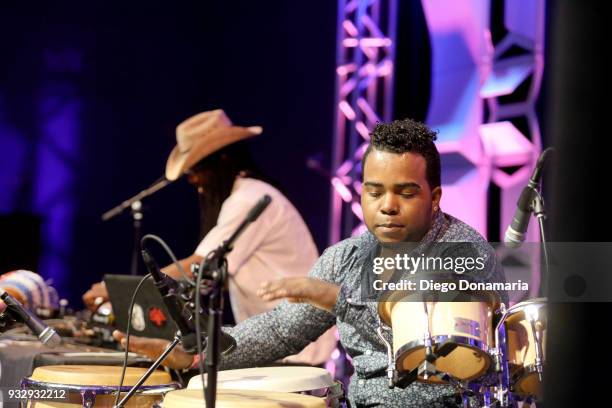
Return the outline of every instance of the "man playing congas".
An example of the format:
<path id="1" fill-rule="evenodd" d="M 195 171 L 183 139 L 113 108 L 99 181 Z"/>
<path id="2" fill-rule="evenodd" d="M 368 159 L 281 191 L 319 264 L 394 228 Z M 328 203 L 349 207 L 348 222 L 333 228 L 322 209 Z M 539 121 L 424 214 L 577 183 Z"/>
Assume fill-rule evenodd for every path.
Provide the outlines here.
<path id="1" fill-rule="evenodd" d="M 361 295 L 362 271 L 369 253 L 381 243 L 403 243 L 471 242 L 493 272 L 487 279 L 503 281 L 502 273 L 492 248 L 480 234 L 468 225 L 440 210 L 441 187 L 440 172 L 440 157 L 434 143 L 437 135 L 424 124 L 407 119 L 386 124 L 378 124 L 372 133 L 370 144 L 363 157 L 363 178 L 361 204 L 367 231 L 360 235 L 342 241 L 328 248 L 317 261 L 307 277 L 286 278 L 261 284 L 258 294 L 266 301 L 282 298 L 288 299 L 271 311 L 248 319 L 227 331 L 237 342 L 236 350 L 221 358 L 221 369 L 232 369 L 264 365 L 299 351 L 333 325 L 337 324 L 341 342 L 352 359 L 356 371 L 351 379 L 348 396 L 353 407 L 365 406 L 430 407 L 462 406 L 454 388 L 446 384 L 413 383 L 404 389 L 388 389 L 386 376 L 387 362 L 387 351 L 384 343 L 377 337 L 376 330 L 380 322 L 376 302 L 366 302 Z M 134 338 L 130 343 L 130 349 L 154 357 L 161 353 L 167 341 Z M 167 365 L 177 368 L 195 365 L 195 359 L 178 348 L 166 361 Z M 124 334 L 116 332 L 115 337 L 125 343 Z"/>

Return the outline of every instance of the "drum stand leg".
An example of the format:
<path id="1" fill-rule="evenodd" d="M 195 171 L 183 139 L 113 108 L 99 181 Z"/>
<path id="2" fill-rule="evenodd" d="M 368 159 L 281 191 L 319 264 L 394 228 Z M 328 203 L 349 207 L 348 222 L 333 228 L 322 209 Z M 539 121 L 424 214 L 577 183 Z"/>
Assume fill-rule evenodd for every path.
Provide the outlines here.
<path id="1" fill-rule="evenodd" d="M 127 402 L 138 390 L 138 389 L 148 378 L 161 364 L 162 362 L 170 353 L 180 342 L 180 338 L 178 334 L 176 334 L 172 342 L 168 345 L 164 351 L 145 373 L 143 375 L 124 397 L 114 408 L 119 408 L 124 406 Z"/>
<path id="2" fill-rule="evenodd" d="M 541 335 L 540 331 L 536 327 L 536 320 L 528 317 L 535 337 L 535 349 L 536 355 L 535 362 L 535 366 L 540 382 L 544 381 L 543 380 L 543 365 L 542 360 L 543 362 L 542 356 L 543 356 Z"/>
<path id="3" fill-rule="evenodd" d="M 495 345 L 497 346 L 489 351 L 492 357 L 494 366 L 494 371 L 497 375 L 497 382 L 494 393 L 497 406 L 503 408 L 515 406 L 509 391 L 510 387 L 510 377 L 508 363 L 505 353 L 507 349 L 506 330 L 504 324 L 508 316 L 505 304 L 501 303 L 499 311 L 501 317 L 495 329 Z"/>
<path id="4" fill-rule="evenodd" d="M 376 332 L 379 337 L 386 346 L 387 350 L 387 369 L 388 387 L 393 390 L 397 377 L 397 372 L 395 368 L 395 364 L 393 356 L 393 351 L 392 347 L 390 343 L 386 338 L 383 333 L 383 327 L 379 326 Z"/>

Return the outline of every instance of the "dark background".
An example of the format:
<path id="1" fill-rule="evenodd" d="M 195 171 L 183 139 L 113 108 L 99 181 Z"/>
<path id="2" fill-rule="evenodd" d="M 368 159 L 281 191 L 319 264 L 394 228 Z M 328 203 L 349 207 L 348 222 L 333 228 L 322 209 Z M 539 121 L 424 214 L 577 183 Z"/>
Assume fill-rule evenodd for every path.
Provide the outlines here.
<path id="1" fill-rule="evenodd" d="M 161 3 L 145 2 L 54 2 L 34 4 L 4 1 L 0 7 L 0 119 L 15 126 L 32 146 L 37 142 L 37 106 L 42 92 L 53 92 L 53 87 L 68 83 L 70 95 L 81 102 L 79 153 L 71 165 L 77 177 L 71 193 L 76 197 L 74 227 L 63 295 L 78 309 L 82 292 L 105 273 L 128 273 L 132 241 L 130 217 L 126 215 L 102 224 L 100 214 L 145 187 L 162 174 L 166 158 L 175 142 L 173 129 L 180 121 L 200 111 L 223 107 L 236 124 L 264 126 L 264 134 L 251 143 L 258 165 L 275 180 L 302 213 L 320 249 L 327 245 L 329 186 L 325 178 L 305 166 L 306 159 L 315 155 L 328 167 L 333 133 L 336 1 L 318 0 L 306 2 L 272 1 L 237 1 Z M 546 67 L 539 107 L 545 145 L 553 144 L 557 148 L 551 169 L 547 173 L 550 238 L 555 241 L 610 241 L 608 144 L 609 87 L 609 22 L 601 1 L 548 1 Z M 551 305 L 547 390 L 548 406 L 581 406 L 590 395 L 607 399 L 605 384 L 609 355 L 605 324 L 611 315 L 610 304 L 573 304 Z M 430 49 L 420 1 L 399 1 L 394 116 L 425 120 L 429 98 Z M 40 251 L 39 228 L 46 218 L 32 206 L 36 160 L 29 152 L 10 213 L 0 215 L 0 267 L 4 271 L 23 266 L 36 270 Z M 144 231 L 163 236 L 180 257 L 191 254 L 198 240 L 198 216 L 196 196 L 183 179 L 148 200 Z M 58 67 L 47 54 L 67 49 L 74 55 Z M 589 282 L 597 282 L 596 268 L 573 266 Z M 4 161 L 11 158 L 10 146 L 0 144 Z"/>
<path id="2" fill-rule="evenodd" d="M 73 167 L 78 177 L 72 193 L 77 198 L 73 237 L 73 251 L 69 261 L 71 278 L 65 294 L 76 304 L 80 303 L 80 294 L 104 273 L 128 273 L 132 241 L 131 220 L 127 214 L 106 223 L 99 221 L 102 213 L 143 188 L 163 174 L 166 158 L 175 143 L 174 129 L 179 122 L 200 111 L 223 108 L 237 125 L 262 125 L 265 133 L 251 144 L 257 163 L 287 194 L 303 215 L 320 248 L 326 245 L 326 225 L 329 191 L 326 179 L 305 167 L 306 158 L 315 154 L 325 160 L 331 152 L 334 82 L 336 6 L 334 2 L 266 2 L 266 7 L 251 1 L 232 2 L 191 2 L 158 4 L 146 2 L 93 3 L 70 2 L 39 4 L 33 12 L 31 5 L 12 3 L 3 5 L 0 14 L 0 35 L 4 40 L 1 47 L 0 89 L 5 97 L 5 118 L 34 138 L 35 107 L 42 87 L 52 82 L 69 83 L 81 104 L 79 156 Z M 179 257 L 189 255 L 197 245 L 199 226 L 196 196 L 184 179 L 146 201 L 144 232 L 156 233 L 168 241 Z M 53 69 L 43 56 L 49 50 L 68 49 L 78 54 L 78 69 Z M 33 191 L 22 191 L 16 212 L 30 213 Z M 26 237 L 37 227 L 34 221 L 31 228 L 12 230 Z M 14 234 L 6 243 L 21 248 L 31 243 L 16 244 Z M 30 265 L 37 270 L 32 260 L 18 265 Z M 31 247 L 30 257 L 36 256 L 36 248 Z"/>
<path id="3" fill-rule="evenodd" d="M 41 3 L 36 8 L 16 2 L 3 3 L 0 15 L 1 48 L 0 85 L 5 121 L 15 126 L 35 145 L 40 118 L 36 113 L 41 97 L 57 90 L 80 102 L 78 152 L 70 164 L 76 179 L 71 194 L 76 198 L 71 251 L 66 255 L 69 279 L 58 289 L 76 306 L 80 306 L 80 294 L 105 273 L 129 273 L 132 242 L 131 219 L 127 213 L 104 224 L 99 215 L 134 194 L 162 175 L 168 154 L 175 143 L 174 129 L 179 122 L 198 112 L 222 107 L 237 125 L 262 125 L 265 133 L 250 143 L 257 164 L 289 197 L 306 220 L 321 251 L 328 245 L 329 184 L 324 176 L 306 167 L 308 157 L 315 157 L 328 168 L 333 131 L 337 2 L 321 0 L 307 2 L 265 1 L 152 3 L 146 2 L 86 3 L 77 2 Z M 425 120 L 429 95 L 430 48 L 420 1 L 400 2 L 399 14 L 395 103 L 397 116 Z M 192 188 L 182 179 L 146 201 L 143 232 L 162 236 L 181 258 L 191 254 L 198 241 L 198 205 Z M 0 259 L 4 271 L 24 266 L 36 270 L 40 252 L 37 243 L 40 225 L 46 221 L 44 211 L 33 207 L 37 159 L 32 152 L 10 219 L 3 224 L 4 252 Z M 15 214 L 19 214 L 28 221 L 16 224 Z M 59 63 L 48 54 L 64 56 Z"/>

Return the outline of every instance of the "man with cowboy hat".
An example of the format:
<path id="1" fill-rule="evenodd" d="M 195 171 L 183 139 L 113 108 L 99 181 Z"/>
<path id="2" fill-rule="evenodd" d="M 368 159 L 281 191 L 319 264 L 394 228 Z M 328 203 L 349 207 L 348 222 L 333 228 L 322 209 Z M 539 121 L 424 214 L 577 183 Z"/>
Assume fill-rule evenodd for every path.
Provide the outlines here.
<path id="1" fill-rule="evenodd" d="M 191 263 L 198 263 L 234 231 L 254 204 L 266 193 L 272 198 L 270 205 L 252 225 L 244 231 L 228 255 L 229 285 L 230 302 L 236 323 L 271 309 L 280 301 L 264 301 L 255 293 L 263 282 L 284 277 L 306 276 L 318 256 L 312 237 L 300 214 L 284 195 L 263 179 L 254 166 L 243 141 L 262 132 L 262 128 L 234 126 L 222 109 L 197 114 L 178 125 L 176 131 L 177 144 L 167 160 L 165 175 L 168 180 L 175 180 L 186 173 L 189 182 L 197 187 L 202 217 L 202 240 L 192 255 L 179 261 L 187 272 Z M 336 341 L 334 331 L 329 331 L 316 342 L 310 345 L 300 355 L 288 357 L 287 361 L 317 365 L 327 360 L 335 347 Z M 108 295 L 103 283 L 96 283 L 83 297 L 85 304 L 91 309 Z M 161 269 L 171 277 L 180 278 L 180 272 L 174 264 Z"/>

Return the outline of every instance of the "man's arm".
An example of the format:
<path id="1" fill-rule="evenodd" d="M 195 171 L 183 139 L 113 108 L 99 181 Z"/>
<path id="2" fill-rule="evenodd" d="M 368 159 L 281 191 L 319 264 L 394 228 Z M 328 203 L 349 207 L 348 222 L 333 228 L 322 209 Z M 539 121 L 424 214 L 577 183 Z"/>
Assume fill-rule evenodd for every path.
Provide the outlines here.
<path id="1" fill-rule="evenodd" d="M 335 317 L 329 313 L 306 304 L 292 304 L 284 301 L 273 310 L 250 318 L 231 328 L 224 330 L 236 340 L 237 346 L 234 351 L 221 358 L 221 369 L 231 369 L 249 367 L 267 364 L 299 352 L 335 324 Z"/>
<path id="2" fill-rule="evenodd" d="M 234 369 L 265 365 L 290 355 L 296 354 L 335 324 L 335 317 L 329 313 L 306 304 L 291 304 L 287 302 L 283 302 L 273 310 L 250 318 L 231 328 L 223 328 L 225 332 L 233 336 L 237 344 L 236 348 L 227 355 L 221 355 L 220 369 Z M 152 359 L 158 358 L 169 344 L 168 340 L 145 338 L 131 336 L 129 347 L 130 351 L 145 355 Z M 191 366 L 195 368 L 196 359 L 185 351 L 178 345 L 162 363 L 171 368 L 180 369 L 187 368 Z M 114 331 L 113 336 L 123 347 L 127 345 L 124 332 Z"/>
<path id="3" fill-rule="evenodd" d="M 335 298 L 331 301 L 325 301 L 321 303 L 334 303 L 337 295 L 335 281 L 336 249 L 332 247 L 326 250 L 317 261 L 311 270 L 308 278 L 297 278 L 281 279 L 282 284 L 269 283 L 268 287 L 281 292 L 269 298 L 287 297 L 293 301 L 307 302 L 311 304 L 284 301 L 271 311 L 252 317 L 225 331 L 234 337 L 237 343 L 235 350 L 221 359 L 222 369 L 231 369 L 266 364 L 299 352 L 335 324 L 337 318 L 324 307 L 322 308 L 311 305 L 321 301 L 324 291 L 327 298 Z M 260 295 L 270 294 L 264 283 Z M 318 296 L 319 300 L 312 302 L 313 298 Z"/>
<path id="4" fill-rule="evenodd" d="M 331 313 L 336 303 L 340 290 L 340 286 L 319 279 L 308 277 L 293 277 L 291 278 L 284 278 L 269 282 L 264 282 L 260 287 L 257 293 L 261 298 L 267 301 L 272 301 L 277 299 L 286 298 L 289 303 L 307 303 L 320 309 Z"/>

